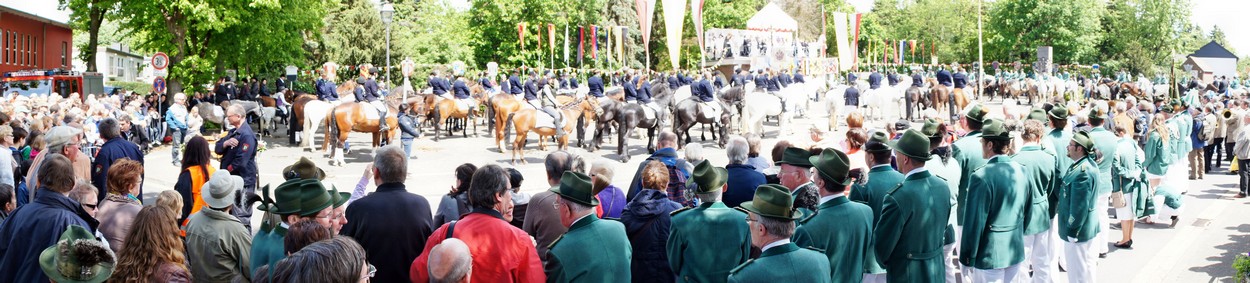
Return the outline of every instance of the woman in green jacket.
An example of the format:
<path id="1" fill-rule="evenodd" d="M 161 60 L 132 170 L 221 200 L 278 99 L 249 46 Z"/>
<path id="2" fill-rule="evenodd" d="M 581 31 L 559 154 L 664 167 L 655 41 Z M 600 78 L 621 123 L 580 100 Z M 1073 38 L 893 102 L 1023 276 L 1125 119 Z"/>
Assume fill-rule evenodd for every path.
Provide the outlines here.
<path id="1" fill-rule="evenodd" d="M 1145 160 L 1144 162 L 1146 174 L 1151 188 L 1157 187 L 1167 171 L 1170 164 L 1173 159 L 1174 154 L 1171 150 L 1172 138 L 1169 128 L 1166 123 L 1167 119 L 1165 112 L 1161 111 L 1154 115 L 1150 126 L 1150 130 L 1144 149 Z"/>

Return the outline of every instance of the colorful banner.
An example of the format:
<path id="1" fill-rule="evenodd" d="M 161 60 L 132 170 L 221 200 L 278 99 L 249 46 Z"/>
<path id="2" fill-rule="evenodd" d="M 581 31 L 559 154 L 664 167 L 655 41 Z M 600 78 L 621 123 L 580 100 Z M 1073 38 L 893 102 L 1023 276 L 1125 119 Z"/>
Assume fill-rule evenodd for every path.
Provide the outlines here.
<path id="1" fill-rule="evenodd" d="M 665 32 L 670 64 L 674 69 L 678 69 L 681 45 L 681 41 L 682 29 L 684 21 L 685 7 L 685 0 L 663 0 L 664 9 L 663 12 L 665 19 Z"/>
<path id="2" fill-rule="evenodd" d="M 549 47 L 550 51 L 554 58 L 554 50 L 556 43 L 555 25 L 550 23 L 546 26 L 548 27 L 548 31 Z"/>
<path id="3" fill-rule="evenodd" d="M 849 31 L 848 24 L 848 14 L 839 12 L 833 14 L 834 18 L 834 28 L 836 45 L 838 50 L 838 59 L 839 63 L 837 65 L 844 68 L 840 71 L 846 71 L 846 68 L 852 65 L 854 52 L 848 40 Z"/>
<path id="4" fill-rule="evenodd" d="M 590 29 L 591 47 L 591 58 L 597 60 L 598 58 L 597 54 L 598 46 L 598 27 L 595 25 L 591 25 Z"/>
<path id="5" fill-rule="evenodd" d="M 624 35 L 627 31 L 625 26 L 618 26 L 616 32 L 616 43 L 615 43 L 617 51 L 617 60 L 623 64 L 627 64 L 624 54 Z"/>
<path id="6" fill-rule="evenodd" d="M 640 24 L 640 31 L 642 35 L 642 46 L 649 59 L 649 43 L 653 21 L 655 4 L 655 0 L 635 0 L 635 7 L 637 14 L 637 18 Z M 649 60 L 647 60 L 647 64 L 649 64 Z"/>
<path id="7" fill-rule="evenodd" d="M 525 35 L 526 23 L 522 22 L 517 24 L 518 36 L 518 41 L 522 50 L 524 50 L 524 37 Z"/>
<path id="8" fill-rule="evenodd" d="M 578 31 L 579 37 L 578 51 L 577 55 L 579 67 L 583 64 L 583 60 L 585 56 L 584 49 L 585 32 L 585 28 L 579 26 Z"/>
<path id="9" fill-rule="evenodd" d="M 697 41 L 699 45 L 701 52 L 706 50 L 706 44 L 704 41 L 703 12 L 704 0 L 691 0 L 691 4 L 692 22 L 696 31 Z"/>
<path id="10" fill-rule="evenodd" d="M 854 55 L 853 64 L 858 64 L 859 60 L 859 48 L 858 41 L 860 37 L 860 33 L 863 14 L 861 13 L 856 13 L 854 19 L 853 27 L 854 31 L 851 44 L 854 51 L 855 49 Z M 852 66 L 843 67 L 846 68 L 853 68 L 858 67 L 853 65 Z"/>

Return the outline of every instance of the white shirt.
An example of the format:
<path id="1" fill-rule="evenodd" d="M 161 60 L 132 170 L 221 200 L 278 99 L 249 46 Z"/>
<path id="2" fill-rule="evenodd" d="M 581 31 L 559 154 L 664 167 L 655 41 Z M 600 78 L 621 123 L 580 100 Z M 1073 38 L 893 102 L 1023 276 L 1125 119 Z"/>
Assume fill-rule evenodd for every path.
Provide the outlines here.
<path id="1" fill-rule="evenodd" d="M 588 214 L 578 218 L 571 222 L 572 223 L 576 223 L 583 219 L 592 215 L 594 215 L 594 213 L 590 213 Z"/>
<path id="2" fill-rule="evenodd" d="M 16 164 L 11 151 L 9 147 L 5 146 L 0 146 L 0 184 L 6 184 L 16 189 L 14 171 Z"/>
<path id="3" fill-rule="evenodd" d="M 909 171 L 906 175 L 905 173 L 905 178 L 909 177 L 914 174 L 927 171 L 927 169 L 923 167 L 919 167 Z"/>
<path id="4" fill-rule="evenodd" d="M 845 196 L 845 192 L 841 193 L 837 193 L 832 195 L 826 196 L 821 197 L 819 200 L 819 205 L 823 205 L 826 202 L 834 199 L 840 197 Z"/>
<path id="5" fill-rule="evenodd" d="M 761 252 L 767 251 L 769 249 L 775 247 L 780 246 L 791 243 L 791 239 L 782 239 L 768 244 L 761 248 Z"/>

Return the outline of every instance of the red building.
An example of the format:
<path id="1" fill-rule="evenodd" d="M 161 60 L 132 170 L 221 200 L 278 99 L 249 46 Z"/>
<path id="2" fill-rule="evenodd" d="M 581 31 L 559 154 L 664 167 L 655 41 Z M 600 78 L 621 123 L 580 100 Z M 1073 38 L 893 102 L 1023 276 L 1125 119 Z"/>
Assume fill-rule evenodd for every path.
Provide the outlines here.
<path id="1" fill-rule="evenodd" d="M 67 70 L 72 68 L 72 30 L 68 24 L 37 16 L 5 6 L 0 5 L 0 74 L 14 71 L 35 69 L 46 70 L 59 68 Z"/>

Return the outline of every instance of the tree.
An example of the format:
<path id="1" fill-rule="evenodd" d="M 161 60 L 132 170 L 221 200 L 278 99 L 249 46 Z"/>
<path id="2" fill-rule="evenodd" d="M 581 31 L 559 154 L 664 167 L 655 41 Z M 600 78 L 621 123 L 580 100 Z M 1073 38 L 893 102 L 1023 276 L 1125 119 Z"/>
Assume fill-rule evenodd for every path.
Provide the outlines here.
<path id="1" fill-rule="evenodd" d="M 1100 0 L 1055 0 L 1047 1 L 1025 0 L 1005 0 L 995 2 L 990 8 L 987 29 L 993 32 L 986 42 L 986 57 L 1010 60 L 1019 60 L 1026 65 L 1036 60 L 1035 51 L 1038 46 L 1050 46 L 1054 48 L 1053 61 L 1057 63 L 1087 63 L 1099 58 L 1096 47 L 1103 35 L 1098 21 L 1106 8 L 1099 4 Z"/>
<path id="2" fill-rule="evenodd" d="M 63 10 L 68 8 L 71 11 L 70 16 L 70 24 L 76 30 L 85 30 L 87 34 L 87 40 L 84 45 L 80 46 L 76 44 L 80 51 L 79 58 L 85 62 L 88 72 L 93 72 L 97 71 L 96 59 L 96 48 L 99 44 L 99 35 L 101 27 L 109 14 L 114 12 L 115 8 L 118 4 L 118 0 L 59 0 L 59 8 Z"/>
<path id="3" fill-rule="evenodd" d="M 949 0 L 927 1 L 891 0 L 875 2 L 872 13 L 865 15 L 861 29 L 860 48 L 866 52 L 866 58 L 873 58 L 877 63 L 888 52 L 896 50 L 899 40 L 917 40 L 917 52 L 909 51 L 904 55 L 907 62 L 930 63 L 931 55 L 935 55 L 942 63 L 961 62 L 972 62 L 977 60 L 977 0 Z M 831 42 L 834 37 L 830 29 Z M 931 53 L 936 46 L 936 54 Z"/>
<path id="4" fill-rule="evenodd" d="M 1205 35 L 1189 22 L 1189 2 L 1185 0 L 1114 0 L 1107 3 L 1106 13 L 1102 17 L 1102 30 L 1106 34 L 1099 46 L 1099 61 L 1115 69 L 1123 68 L 1130 72 L 1146 75 L 1167 70 L 1172 63 L 1173 54 L 1186 54 L 1198 47 L 1190 49 L 1185 46 L 1199 46 L 1208 42 Z"/>
<path id="5" fill-rule="evenodd" d="M 316 63 L 332 62 L 345 66 L 355 66 L 367 63 L 379 66 L 385 61 L 385 28 L 382 22 L 378 8 L 371 0 L 344 0 L 339 6 L 330 8 L 328 13 L 324 15 L 325 22 L 333 24 L 327 24 L 322 31 L 320 40 L 313 57 Z M 339 68 L 341 77 L 354 77 L 357 73 L 347 68 Z"/>

